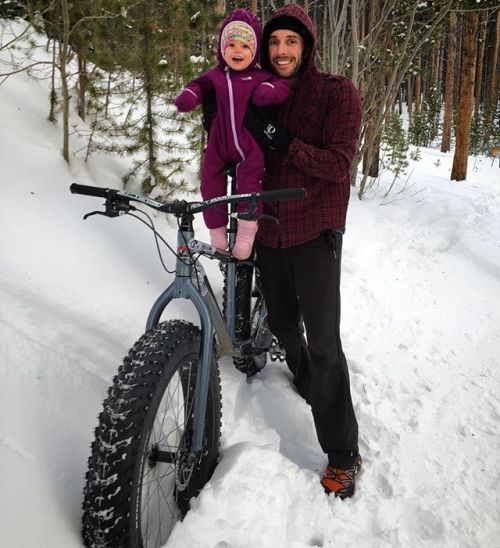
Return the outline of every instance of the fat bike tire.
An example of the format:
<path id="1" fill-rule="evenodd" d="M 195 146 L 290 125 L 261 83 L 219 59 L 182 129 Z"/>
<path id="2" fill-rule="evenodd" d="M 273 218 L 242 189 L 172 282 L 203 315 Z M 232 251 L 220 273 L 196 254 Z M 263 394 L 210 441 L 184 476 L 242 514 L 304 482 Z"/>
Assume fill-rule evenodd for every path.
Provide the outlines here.
<path id="1" fill-rule="evenodd" d="M 197 369 L 199 359 L 201 335 L 198 327 L 183 321 L 171 321 L 162 323 L 142 336 L 129 353 L 110 387 L 96 430 L 89 460 L 84 491 L 82 534 L 85 546 L 92 548 L 158 548 L 164 545 L 175 523 L 183 518 L 189 508 L 190 499 L 196 496 L 210 478 L 217 463 L 220 437 L 221 409 L 220 378 L 215 359 L 211 366 L 202 457 L 198 462 L 188 465 L 186 456 L 189 452 Z"/>
<path id="2" fill-rule="evenodd" d="M 237 266 L 236 275 L 235 306 L 235 335 L 237 343 L 241 343 L 251 338 L 254 334 L 256 327 L 256 321 L 260 314 L 261 310 L 265 305 L 263 297 L 254 281 L 254 276 L 255 270 L 253 266 L 243 264 Z M 267 351 L 258 355 L 239 357 L 233 357 L 233 363 L 237 370 L 243 373 L 248 377 L 253 376 L 265 367 L 267 359 Z M 227 280 L 226 271 L 224 271 L 223 302 L 223 311 L 225 316 L 227 297 Z"/>

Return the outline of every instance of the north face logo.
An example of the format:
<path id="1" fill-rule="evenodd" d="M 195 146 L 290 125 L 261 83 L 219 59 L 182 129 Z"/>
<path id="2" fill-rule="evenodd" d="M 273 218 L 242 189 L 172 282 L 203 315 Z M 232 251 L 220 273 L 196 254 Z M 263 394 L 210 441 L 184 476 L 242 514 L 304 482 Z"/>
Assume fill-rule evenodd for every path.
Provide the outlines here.
<path id="1" fill-rule="evenodd" d="M 245 77 L 241 77 L 241 80 L 247 81 L 249 80 L 253 80 L 253 77 L 251 76 L 247 76 Z"/>

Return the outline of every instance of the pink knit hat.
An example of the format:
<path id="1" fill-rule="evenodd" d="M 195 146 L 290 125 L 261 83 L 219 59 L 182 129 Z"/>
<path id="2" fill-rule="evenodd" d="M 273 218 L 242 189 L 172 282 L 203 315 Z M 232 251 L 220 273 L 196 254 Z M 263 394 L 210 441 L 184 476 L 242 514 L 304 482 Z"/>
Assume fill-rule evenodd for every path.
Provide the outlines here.
<path id="1" fill-rule="evenodd" d="M 248 44 L 252 51 L 252 54 L 255 55 L 257 41 L 255 32 L 251 26 L 245 22 L 236 20 L 226 25 L 222 32 L 221 39 L 221 52 L 223 53 L 229 43 L 234 40 L 238 40 L 247 44 Z"/>

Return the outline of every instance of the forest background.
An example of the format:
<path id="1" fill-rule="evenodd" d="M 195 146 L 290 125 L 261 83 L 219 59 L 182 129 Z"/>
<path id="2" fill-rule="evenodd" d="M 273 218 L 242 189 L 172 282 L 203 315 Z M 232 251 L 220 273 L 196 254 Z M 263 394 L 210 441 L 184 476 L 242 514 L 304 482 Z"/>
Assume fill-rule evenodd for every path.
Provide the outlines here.
<path id="1" fill-rule="evenodd" d="M 47 120 L 60 123 L 63 156 L 69 164 L 74 154 L 84 154 L 86 159 L 100 149 L 133 158 L 132 167 L 123 176 L 123 186 L 162 200 L 181 190 L 196 190 L 183 178 L 186 162 L 200 161 L 206 140 L 199 112 L 180 116 L 172 106 L 173 99 L 186 82 L 216 63 L 217 29 L 225 14 L 239 6 L 252 10 L 265 22 L 273 10 L 288 2 L 280 1 L 166 0 L 35 0 L 29 1 L 3 0 L 0 4 L 0 19 L 23 19 L 28 23 L 13 37 L 0 37 L 0 49 L 9 51 L 9 58 L 0 65 L 0 84 L 16 72 L 28 71 L 33 78 L 51 79 L 51 91 L 47 101 Z M 318 33 L 318 67 L 325 72 L 344 74 L 353 80 L 360 91 L 363 102 L 362 130 L 351 182 L 357 187 L 361 199 L 383 169 L 393 171 L 395 181 L 405 175 L 410 144 L 412 159 L 418 160 L 419 147 L 439 146 L 443 153 L 455 148 L 451 180 L 466 180 L 469 154 L 499 155 L 500 135 L 500 8 L 495 0 L 369 0 L 305 0 L 301 3 L 313 19 Z M 69 136 L 75 131 L 85 138 L 85 147 L 71 151 Z M 43 34 L 45 41 L 27 37 Z M 87 122 L 79 126 L 77 118 Z"/>

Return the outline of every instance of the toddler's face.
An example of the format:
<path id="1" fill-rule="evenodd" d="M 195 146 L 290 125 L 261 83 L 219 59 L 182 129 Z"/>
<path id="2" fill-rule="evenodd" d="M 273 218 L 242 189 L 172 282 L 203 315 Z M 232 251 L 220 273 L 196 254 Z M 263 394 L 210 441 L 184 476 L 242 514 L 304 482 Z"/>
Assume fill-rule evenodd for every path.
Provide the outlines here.
<path id="1" fill-rule="evenodd" d="M 246 69 L 249 66 L 253 59 L 253 53 L 249 44 L 236 39 L 230 41 L 225 47 L 223 56 L 225 61 L 230 68 L 234 70 L 239 71 Z"/>

